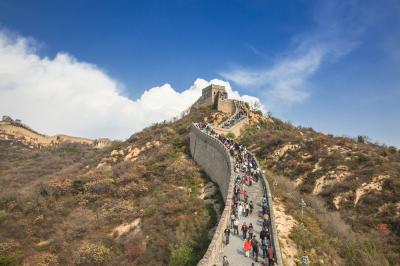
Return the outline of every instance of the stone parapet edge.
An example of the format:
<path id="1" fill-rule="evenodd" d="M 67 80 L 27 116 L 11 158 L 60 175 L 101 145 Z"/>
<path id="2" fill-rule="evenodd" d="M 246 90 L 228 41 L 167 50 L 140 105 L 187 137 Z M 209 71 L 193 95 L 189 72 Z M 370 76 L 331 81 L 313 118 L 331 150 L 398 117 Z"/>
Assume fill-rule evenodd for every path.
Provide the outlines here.
<path id="1" fill-rule="evenodd" d="M 229 225 L 234 185 L 233 159 L 220 141 L 210 136 L 203 132 L 199 129 L 194 126 L 192 126 L 191 132 L 196 135 L 196 137 L 202 136 L 201 138 L 205 139 L 211 145 L 212 145 L 225 155 L 225 157 L 229 163 L 230 174 L 230 178 L 229 182 L 228 189 L 225 200 L 225 206 L 212 239 L 206 252 L 202 258 L 197 265 L 200 266 L 211 265 L 220 263 L 222 259 L 221 255 L 223 251 L 223 232 L 228 225 Z"/>
<path id="2" fill-rule="evenodd" d="M 277 265 L 283 265 L 282 257 L 280 247 L 279 240 L 276 227 L 275 216 L 272 204 L 272 196 L 269 184 L 267 179 L 264 173 L 264 171 L 262 171 L 262 178 L 263 186 L 265 190 L 267 197 L 268 206 L 269 210 L 270 218 L 272 233 L 272 238 L 274 249 L 275 256 Z M 254 154 L 251 153 L 256 161 L 257 164 L 260 168 L 260 165 Z"/>

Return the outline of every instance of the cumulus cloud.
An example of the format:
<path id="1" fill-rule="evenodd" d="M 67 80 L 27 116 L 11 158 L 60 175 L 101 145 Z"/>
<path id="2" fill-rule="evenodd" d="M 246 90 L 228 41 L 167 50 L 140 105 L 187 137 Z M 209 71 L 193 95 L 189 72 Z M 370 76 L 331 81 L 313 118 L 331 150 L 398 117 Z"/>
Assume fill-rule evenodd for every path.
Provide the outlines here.
<path id="1" fill-rule="evenodd" d="M 201 94 L 201 89 L 212 83 L 226 85 L 229 95 L 234 98 L 255 102 L 259 99 L 249 96 L 242 96 L 237 92 L 233 90 L 228 82 L 217 80 L 207 81 L 203 79 L 197 79 L 191 87 L 181 92 L 176 91 L 168 84 L 148 89 L 136 100 L 132 100 L 122 95 L 125 86 L 109 76 L 96 65 L 79 61 L 71 55 L 64 53 L 58 53 L 54 58 L 40 57 L 35 51 L 35 46 L 30 39 L 16 36 L 12 37 L 3 31 L 0 35 L 0 114 L 7 114 L 21 119 L 35 129 L 49 135 L 61 133 L 93 138 L 106 137 L 117 139 L 123 139 L 129 137 L 133 133 L 155 122 L 170 119 L 190 107 Z"/>

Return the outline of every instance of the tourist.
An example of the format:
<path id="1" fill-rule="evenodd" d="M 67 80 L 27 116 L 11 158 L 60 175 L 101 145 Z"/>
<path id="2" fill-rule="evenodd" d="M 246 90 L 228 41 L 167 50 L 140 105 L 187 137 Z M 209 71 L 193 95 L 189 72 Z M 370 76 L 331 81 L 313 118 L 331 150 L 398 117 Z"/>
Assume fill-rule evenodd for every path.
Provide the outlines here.
<path id="1" fill-rule="evenodd" d="M 248 200 L 248 192 L 246 191 L 244 191 L 244 200 L 246 204 Z"/>
<path id="2" fill-rule="evenodd" d="M 268 251 L 268 258 L 269 266 L 273 266 L 274 264 L 274 255 L 273 251 L 272 246 L 269 246 Z"/>
<path id="3" fill-rule="evenodd" d="M 266 201 L 264 202 L 263 200 L 262 207 L 262 213 L 263 215 L 267 214 L 268 210 L 268 205 Z"/>
<path id="4" fill-rule="evenodd" d="M 267 227 L 263 227 L 260 233 L 260 238 L 262 243 L 265 243 L 268 233 L 267 229 L 265 228 Z"/>
<path id="5" fill-rule="evenodd" d="M 240 175 L 237 175 L 236 179 L 236 183 L 240 183 L 241 179 Z"/>
<path id="6" fill-rule="evenodd" d="M 238 226 L 239 228 L 239 221 L 236 217 L 233 224 L 233 234 L 235 235 L 239 235 Z"/>
<path id="7" fill-rule="evenodd" d="M 257 168 L 255 181 L 258 182 L 259 178 L 263 177 L 262 176 L 262 172 L 260 168 Z"/>
<path id="8" fill-rule="evenodd" d="M 227 256 L 223 256 L 223 260 L 222 265 L 225 266 L 229 266 L 229 262 L 227 258 Z"/>
<path id="9" fill-rule="evenodd" d="M 262 226 L 268 228 L 269 222 L 266 218 L 265 220 L 266 217 L 264 217 L 263 221 Z"/>
<path id="10" fill-rule="evenodd" d="M 250 239 L 246 239 L 244 243 L 244 247 L 245 257 L 249 257 L 250 251 L 252 247 Z"/>
<path id="11" fill-rule="evenodd" d="M 252 214 L 254 207 L 254 203 L 251 201 L 250 200 L 249 206 L 250 210 L 250 214 Z"/>
<path id="12" fill-rule="evenodd" d="M 262 202 L 263 204 L 266 203 L 267 203 L 267 199 L 264 195 Z"/>
<path id="13" fill-rule="evenodd" d="M 268 246 L 265 241 L 263 243 L 262 241 L 261 248 L 263 252 L 263 258 L 266 258 L 267 256 L 268 250 Z"/>
<path id="14" fill-rule="evenodd" d="M 241 229 L 243 236 L 243 240 L 246 239 L 247 235 L 248 228 L 245 222 L 244 222 L 241 228 Z"/>
<path id="15" fill-rule="evenodd" d="M 234 210 L 234 206 L 233 209 L 231 216 L 231 228 L 235 227 L 234 226 L 234 222 L 236 217 L 235 218 Z"/>
<path id="16" fill-rule="evenodd" d="M 249 203 L 246 203 L 245 206 L 245 213 L 246 215 L 244 216 L 248 217 L 250 210 L 250 208 Z"/>
<path id="17" fill-rule="evenodd" d="M 224 231 L 225 239 L 225 244 L 228 245 L 229 243 L 230 230 L 228 226 Z"/>
<path id="18" fill-rule="evenodd" d="M 252 239 L 253 238 L 254 228 L 251 222 L 248 227 L 249 238 Z"/>
<path id="19" fill-rule="evenodd" d="M 241 214 L 242 216 L 243 211 L 243 207 L 242 203 L 239 202 L 238 205 L 238 209 L 237 207 L 238 211 L 238 219 Z"/>
<path id="20" fill-rule="evenodd" d="M 259 245 L 258 241 L 257 241 L 255 236 L 254 236 L 251 241 L 253 258 L 254 258 L 257 263 L 258 261 Z"/>

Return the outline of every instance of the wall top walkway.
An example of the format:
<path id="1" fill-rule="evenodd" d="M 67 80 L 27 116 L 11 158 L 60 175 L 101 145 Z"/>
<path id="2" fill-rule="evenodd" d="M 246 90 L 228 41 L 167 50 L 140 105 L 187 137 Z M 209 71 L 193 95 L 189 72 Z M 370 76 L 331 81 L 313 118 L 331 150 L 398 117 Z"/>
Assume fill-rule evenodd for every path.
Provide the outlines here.
<path id="1" fill-rule="evenodd" d="M 211 156 L 206 152 L 216 151 L 222 154 L 223 161 L 212 161 L 213 164 L 226 164 L 228 161 L 229 173 L 224 177 L 226 178 L 224 188 L 228 188 L 225 199 L 225 207 L 222 215 L 207 251 L 206 253 L 198 265 L 220 265 L 222 261 L 222 255 L 229 251 L 224 249 L 223 238 L 223 233 L 224 229 L 230 226 L 230 217 L 232 209 L 232 202 L 234 185 L 234 181 L 236 174 L 233 168 L 235 167 L 235 160 L 230 154 L 225 145 L 219 138 L 225 139 L 226 138 L 215 134 L 213 136 L 199 128 L 199 125 L 193 124 L 190 137 L 192 155 L 197 163 L 201 165 L 205 163 L 209 163 Z M 263 172 L 262 174 L 261 183 L 258 184 L 259 188 L 254 187 L 254 193 L 258 195 L 257 201 L 261 198 L 266 198 L 268 204 L 270 223 L 271 240 L 275 254 L 275 261 L 277 265 L 283 265 L 275 224 L 275 218 L 272 207 L 272 200 L 268 182 Z M 203 155 L 195 151 L 197 143 L 198 140 L 205 146 L 210 146 L 209 151 L 206 148 Z M 240 241 L 241 246 L 235 246 L 231 245 L 234 250 L 242 250 L 242 241 Z M 232 261 L 231 265 L 240 265 Z M 209 176 L 212 178 L 221 178 L 219 177 Z M 260 165 L 256 161 L 257 166 Z M 219 183 L 220 188 L 221 190 L 221 184 Z"/>

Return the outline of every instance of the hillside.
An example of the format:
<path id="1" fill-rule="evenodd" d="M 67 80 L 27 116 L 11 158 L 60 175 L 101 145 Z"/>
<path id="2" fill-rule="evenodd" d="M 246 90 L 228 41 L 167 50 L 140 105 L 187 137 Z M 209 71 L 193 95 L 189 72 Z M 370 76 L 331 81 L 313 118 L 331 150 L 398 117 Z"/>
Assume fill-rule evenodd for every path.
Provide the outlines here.
<path id="1" fill-rule="evenodd" d="M 298 255 L 304 252 L 320 264 L 326 264 L 327 260 L 335 264 L 370 265 L 398 265 L 400 256 L 400 151 L 394 147 L 389 147 L 367 142 L 365 136 L 354 139 L 319 133 L 310 128 L 295 127 L 276 118 L 265 120 L 257 126 L 248 127 L 241 135 L 240 142 L 250 148 L 261 160 L 269 171 L 270 181 L 277 181 L 275 204 L 285 210 L 286 220 L 294 217 L 295 223 L 289 226 L 293 229 L 288 234 L 290 241 L 294 239 Z M 307 204 L 304 221 L 308 233 L 301 231 L 299 225 L 301 221 L 299 202 L 303 197 Z"/>
<path id="2" fill-rule="evenodd" d="M 189 157 L 188 150 L 189 127 L 193 121 L 213 120 L 212 110 L 208 107 L 195 110 L 183 118 L 174 122 L 156 124 L 132 136 L 125 142 L 114 142 L 112 146 L 104 149 L 97 149 L 89 145 L 65 143 L 55 146 L 38 148 L 30 146 L 21 141 L 0 140 L 1 150 L 0 157 L 0 178 L 3 185 L 0 195 L 0 265 L 69 265 L 73 264 L 78 265 L 182 265 L 182 261 L 187 265 L 192 265 L 201 258 L 209 243 L 212 231 L 217 222 L 222 203 L 217 189 Z"/>
<path id="3" fill-rule="evenodd" d="M 217 125 L 226 119 L 228 115 L 213 111 L 211 107 L 192 108 L 188 115 L 170 122 L 161 122 L 133 135 L 125 142 L 113 142 L 111 146 L 99 150 L 92 145 L 68 142 L 40 148 L 17 138 L 0 140 L 0 178 L 4 187 L 0 193 L 0 260 L 4 265 L 194 265 L 205 253 L 220 214 L 223 203 L 217 188 L 194 162 L 189 155 L 189 131 L 191 123 L 203 121 Z M 400 151 L 395 148 L 369 143 L 362 136 L 356 140 L 346 137 L 337 137 L 316 132 L 310 128 L 295 127 L 278 119 L 247 110 L 250 123 L 236 140 L 248 147 L 258 158 L 268 176 L 274 195 L 274 210 L 277 214 L 278 233 L 286 265 L 298 265 L 303 255 L 308 255 L 314 265 L 398 265 L 400 242 L 399 228 L 400 208 Z M 303 217 L 298 202 L 303 198 L 306 204 Z"/>

